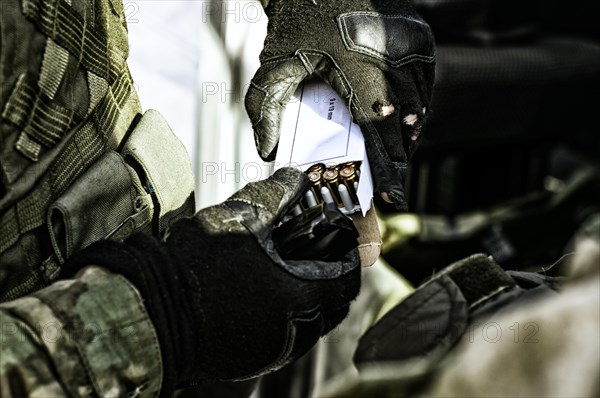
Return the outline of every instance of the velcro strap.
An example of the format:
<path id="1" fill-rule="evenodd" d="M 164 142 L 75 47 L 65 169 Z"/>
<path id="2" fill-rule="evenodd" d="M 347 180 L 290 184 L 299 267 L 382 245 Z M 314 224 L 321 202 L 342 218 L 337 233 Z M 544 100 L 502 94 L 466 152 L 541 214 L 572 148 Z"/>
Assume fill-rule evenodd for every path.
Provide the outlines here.
<path id="1" fill-rule="evenodd" d="M 411 360 L 416 364 L 420 362 L 420 366 L 433 367 L 454 346 L 466 330 L 474 307 L 508 288 L 515 287 L 517 283 L 488 256 L 484 254 L 476 254 L 450 265 L 423 284 L 412 294 L 382 317 L 377 323 L 362 336 L 354 356 L 355 363 L 360 366 L 381 361 L 390 361 Z"/>
<path id="2" fill-rule="evenodd" d="M 471 308 L 508 288 L 515 287 L 516 283 L 491 257 L 485 254 L 478 253 L 461 260 L 452 264 L 434 276 L 434 279 L 443 275 L 450 277 L 460 290 Z"/>

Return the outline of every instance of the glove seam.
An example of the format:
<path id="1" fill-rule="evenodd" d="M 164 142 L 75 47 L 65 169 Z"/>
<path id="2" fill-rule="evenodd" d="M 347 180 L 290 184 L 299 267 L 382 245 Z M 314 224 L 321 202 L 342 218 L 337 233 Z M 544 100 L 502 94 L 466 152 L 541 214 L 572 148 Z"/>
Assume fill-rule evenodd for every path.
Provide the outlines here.
<path id="1" fill-rule="evenodd" d="M 251 201 L 247 199 L 241 198 L 231 198 L 226 201 L 228 203 L 237 201 L 240 202 L 253 206 L 266 211 L 269 211 L 265 206 L 259 203 L 256 203 Z M 281 187 L 284 189 L 285 189 L 283 186 Z M 236 214 L 240 214 L 238 213 L 236 212 Z"/>
<path id="2" fill-rule="evenodd" d="M 264 95 L 261 101 L 259 116 L 258 120 L 254 123 L 252 123 L 253 127 L 258 126 L 263 119 L 264 98 L 265 98 L 267 94 L 263 88 L 257 84 L 256 84 L 252 79 L 250 83 L 251 87 L 252 87 Z M 260 137 L 258 138 L 262 139 L 262 133 L 259 133 Z"/>
<path id="3" fill-rule="evenodd" d="M 314 72 L 316 68 L 315 67 L 308 57 L 304 56 L 304 53 L 300 50 L 299 49 L 296 53 L 298 57 L 303 64 L 306 62 L 310 67 L 311 70 L 308 72 L 312 73 Z M 307 54 L 312 54 L 309 52 L 307 52 Z M 327 55 L 331 56 L 328 54 L 327 54 Z"/>
<path id="4" fill-rule="evenodd" d="M 303 55 L 314 55 L 322 57 L 327 57 L 329 62 L 331 62 L 333 66 L 332 70 L 336 72 L 342 83 L 346 91 L 350 93 L 350 97 L 353 97 L 353 92 L 351 87 L 347 79 L 341 70 L 340 66 L 337 63 L 332 55 L 327 52 L 313 49 L 300 49 L 296 51 L 296 55 L 304 64 L 304 60 L 309 63 L 314 73 L 315 68 L 308 58 Z"/>
<path id="5" fill-rule="evenodd" d="M 269 65 L 270 64 L 277 63 L 285 61 L 292 60 L 296 57 L 295 53 L 294 55 L 284 55 L 276 56 L 268 58 L 264 61 L 261 62 L 261 66 Z"/>
<path id="6" fill-rule="evenodd" d="M 260 86 L 253 81 L 251 81 L 251 86 L 253 86 L 258 90 L 263 93 L 264 97 L 262 102 L 261 105 L 261 113 L 259 121 L 263 120 L 262 119 L 262 108 L 264 108 L 264 98 L 269 97 L 275 98 L 275 96 L 271 93 L 267 91 L 269 90 L 265 87 Z M 278 83 L 287 82 L 288 79 L 293 79 L 293 77 L 288 77 L 286 78 L 274 81 L 273 83 Z M 286 105 L 277 100 L 271 102 L 274 103 L 278 105 L 283 108 Z M 288 90 L 289 92 L 289 87 L 286 91 L 286 94 Z"/>

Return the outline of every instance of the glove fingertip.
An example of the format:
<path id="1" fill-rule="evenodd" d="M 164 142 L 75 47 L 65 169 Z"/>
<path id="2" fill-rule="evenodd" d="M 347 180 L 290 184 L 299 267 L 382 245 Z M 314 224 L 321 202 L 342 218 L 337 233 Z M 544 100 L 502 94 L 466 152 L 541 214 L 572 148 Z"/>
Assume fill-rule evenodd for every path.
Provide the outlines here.
<path id="1" fill-rule="evenodd" d="M 280 134 L 281 119 L 286 105 L 296 90 L 301 81 L 306 77 L 307 73 L 299 59 L 292 58 L 284 61 L 261 66 L 252 80 L 245 97 L 245 106 L 253 127 L 256 147 L 261 158 L 266 161 L 274 160 L 277 150 Z"/>
<path id="2" fill-rule="evenodd" d="M 254 132 L 255 145 L 259 155 L 265 161 L 271 161 L 275 159 L 276 152 L 280 134 L 280 121 L 282 110 L 281 105 L 272 99 L 269 99 L 269 95 L 259 88 L 252 85 L 248 90 L 245 101 L 245 107 L 251 121 Z"/>
<path id="3" fill-rule="evenodd" d="M 271 132 L 267 132 L 263 133 L 261 128 L 255 126 L 255 143 L 258 153 L 262 160 L 267 162 L 274 161 L 276 157 L 279 140 L 279 133 Z"/>

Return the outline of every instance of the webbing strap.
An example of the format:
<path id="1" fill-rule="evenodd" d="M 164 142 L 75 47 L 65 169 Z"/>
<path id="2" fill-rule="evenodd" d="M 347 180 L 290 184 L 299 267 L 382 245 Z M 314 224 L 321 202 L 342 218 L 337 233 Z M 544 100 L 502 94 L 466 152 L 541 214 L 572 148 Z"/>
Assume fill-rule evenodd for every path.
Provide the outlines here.
<path id="1" fill-rule="evenodd" d="M 128 69 L 126 69 L 121 79 L 119 79 L 107 93 L 105 97 L 101 101 L 98 107 L 97 119 L 100 124 L 99 128 L 103 131 L 112 131 L 117 123 L 120 115 L 120 111 L 124 107 L 125 102 L 128 98 L 130 93 L 133 89 L 133 83 Z"/>
<path id="2" fill-rule="evenodd" d="M 454 263 L 445 268 L 433 277 L 433 279 L 442 275 L 448 276 L 456 285 L 460 290 L 470 307 L 473 307 L 506 289 L 511 288 L 516 286 L 516 282 L 490 257 L 483 253 L 477 253 Z"/>
<path id="3" fill-rule="evenodd" d="M 26 17 L 34 22 L 43 33 L 66 49 L 88 70 L 104 78 L 111 84 L 116 80 L 125 61 L 124 55 L 108 45 L 104 33 L 97 29 L 88 32 L 89 27 L 93 26 L 92 21 L 87 21 L 72 8 L 67 2 L 60 0 L 23 0 L 23 12 Z"/>
<path id="4" fill-rule="evenodd" d="M 59 105 L 46 96 L 40 93 L 36 86 L 26 74 L 22 74 L 19 78 L 16 85 L 7 102 L 2 115 L 7 120 L 18 126 L 21 132 L 17 149 L 21 149 L 21 153 L 36 162 L 41 148 L 30 142 L 32 138 L 38 143 L 48 147 L 53 147 L 78 120 L 74 112 Z"/>
<path id="5" fill-rule="evenodd" d="M 87 74 L 89 93 L 90 97 L 89 102 L 88 114 L 94 109 L 95 109 L 99 102 L 104 96 L 108 88 L 108 84 L 106 80 L 95 74 L 87 70 Z"/>
<path id="6" fill-rule="evenodd" d="M 67 68 L 69 56 L 67 50 L 57 44 L 51 39 L 47 39 L 41 68 L 40 72 L 39 83 L 42 93 L 49 97 L 50 99 L 54 99 L 60 85 L 65 72 Z"/>
<path id="7" fill-rule="evenodd" d="M 50 203 L 60 194 L 101 155 L 105 152 L 107 144 L 115 147 L 119 139 L 111 136 L 124 133 L 121 128 L 114 127 L 126 121 L 120 120 L 121 110 L 127 107 L 132 89 L 132 84 L 129 72 L 126 68 L 120 78 L 112 85 L 95 110 L 84 125 L 76 131 L 54 163 L 33 190 L 5 212 L 0 218 L 0 254 L 18 241 L 19 236 L 44 224 L 47 209 Z M 123 118 L 133 117 L 126 112 Z"/>
<path id="8" fill-rule="evenodd" d="M 28 158 L 33 161 L 37 161 L 42 148 L 41 144 L 33 140 L 26 134 L 21 133 L 14 147 L 22 154 Z"/>

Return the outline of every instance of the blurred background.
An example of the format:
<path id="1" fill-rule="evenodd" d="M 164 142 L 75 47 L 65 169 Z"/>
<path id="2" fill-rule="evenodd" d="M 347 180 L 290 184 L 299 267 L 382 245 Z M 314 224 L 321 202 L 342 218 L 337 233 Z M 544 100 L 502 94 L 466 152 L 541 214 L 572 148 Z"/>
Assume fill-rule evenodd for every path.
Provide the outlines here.
<path id="1" fill-rule="evenodd" d="M 413 282 L 417 283 L 437 269 L 477 251 L 488 252 L 505 268 L 540 268 L 558 261 L 566 243 L 583 220 L 600 206 L 597 167 L 600 160 L 600 137 L 596 123 L 600 85 L 600 25 L 594 21 L 600 10 L 599 2 L 584 0 L 567 4 L 557 1 L 414 0 L 415 4 L 426 21 L 432 26 L 437 42 L 436 82 L 430 117 L 421 143 L 413 160 L 407 188 L 411 213 L 420 216 L 419 223 L 410 216 L 395 217 L 392 211 L 379 204 L 389 227 L 383 256 Z"/>
<path id="2" fill-rule="evenodd" d="M 256 154 L 252 129 L 244 108 L 244 96 L 251 78 L 259 66 L 258 58 L 266 34 L 267 18 L 259 0 L 220 1 L 206 0 L 123 0 L 129 28 L 130 47 L 129 64 L 144 110 L 152 108 L 160 111 L 187 148 L 196 176 L 196 204 L 199 209 L 222 201 L 247 183 L 267 178 L 271 168 Z"/>
<path id="3" fill-rule="evenodd" d="M 413 0 L 423 17 L 432 26 L 437 42 L 436 87 L 423 137 L 413 160 L 406 189 L 410 211 L 400 215 L 380 201 L 376 201 L 383 242 L 381 260 L 363 274 L 362 316 L 352 318 L 298 363 L 263 379 L 253 396 L 267 398 L 318 396 L 328 382 L 343 374 L 352 376 L 351 358 L 357 336 L 388 307 L 397 302 L 432 273 L 457 260 L 478 252 L 489 253 L 505 269 L 536 270 L 559 275 L 561 262 L 570 255 L 566 245 L 584 220 L 600 210 L 600 133 L 597 123 L 600 88 L 600 2 L 593 0 L 567 2 L 555 0 Z M 255 153 L 252 130 L 244 109 L 243 95 L 258 65 L 258 58 L 266 31 L 267 18 L 258 1 L 125 1 L 130 33 L 130 68 L 144 109 L 154 108 L 161 112 L 187 147 L 196 175 L 196 204 L 198 209 L 222 201 L 246 183 L 268 177 L 270 168 Z"/>

